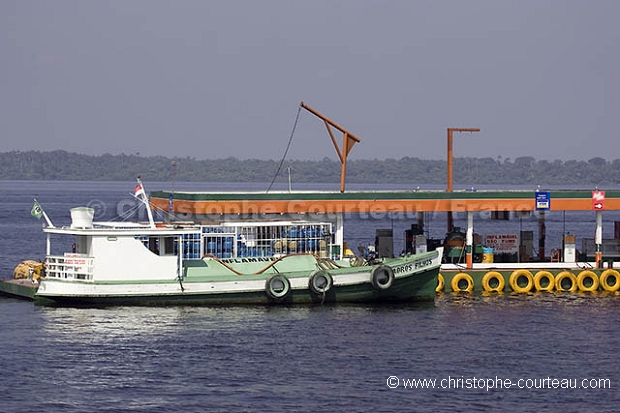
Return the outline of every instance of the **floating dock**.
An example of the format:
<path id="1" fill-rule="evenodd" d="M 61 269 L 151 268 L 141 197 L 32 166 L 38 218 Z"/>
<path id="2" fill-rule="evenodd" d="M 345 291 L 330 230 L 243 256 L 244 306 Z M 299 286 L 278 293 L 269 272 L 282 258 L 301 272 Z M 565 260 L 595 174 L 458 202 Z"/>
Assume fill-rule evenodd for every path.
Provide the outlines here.
<path id="1" fill-rule="evenodd" d="M 620 255 L 616 250 L 620 242 L 616 242 L 609 256 L 603 257 L 602 214 L 606 211 L 620 211 L 620 190 L 602 191 L 598 190 L 466 191 L 412 191 L 286 192 L 263 193 L 251 192 L 177 192 L 155 191 L 150 198 L 154 207 L 197 219 L 203 218 L 225 220 L 239 216 L 265 218 L 273 215 L 306 216 L 310 214 L 329 214 L 336 217 L 336 243 L 342 243 L 344 214 L 404 213 L 408 215 L 441 212 L 452 213 L 457 212 L 466 213 L 468 226 L 461 248 L 466 251 L 467 258 L 464 265 L 445 263 L 442 267 L 440 280 L 437 291 L 474 292 L 504 292 L 566 291 L 570 292 L 617 291 L 620 286 L 620 274 L 612 268 L 614 258 L 619 261 Z M 539 238 L 537 262 L 493 263 L 473 263 L 474 240 L 473 233 L 474 216 L 475 212 L 508 213 L 539 213 L 539 227 L 542 231 Z M 546 263 L 545 250 L 544 218 L 546 211 L 592 211 L 596 214 L 591 228 L 596 235 L 594 262 L 561 262 L 552 256 Z"/>
<path id="2" fill-rule="evenodd" d="M 535 265 L 529 265 L 509 263 L 497 264 L 479 264 L 470 269 L 452 264 L 443 265 L 440 274 L 436 292 L 491 293 L 527 293 L 544 292 L 595 293 L 599 292 L 618 293 L 620 286 L 620 273 L 614 268 L 596 269 L 592 263 L 582 263 L 578 266 L 560 266 L 556 263 L 539 263 Z"/>

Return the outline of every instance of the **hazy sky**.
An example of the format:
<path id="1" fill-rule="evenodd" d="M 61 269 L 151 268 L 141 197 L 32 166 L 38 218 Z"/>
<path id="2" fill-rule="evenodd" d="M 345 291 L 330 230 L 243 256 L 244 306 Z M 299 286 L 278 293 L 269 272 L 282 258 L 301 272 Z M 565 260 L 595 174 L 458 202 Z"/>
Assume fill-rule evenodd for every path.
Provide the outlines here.
<path id="1" fill-rule="evenodd" d="M 620 158 L 620 0 L 541 0 L 489 1 L 457 0 L 229 1 L 201 0 L 55 1 L 0 0 L 0 134 L 0 151 L 62 149 L 85 154 L 131 154 L 193 157 L 197 159 L 234 158 L 280 159 L 286 147 L 301 100 L 362 138 L 350 153 L 350 159 L 417 157 L 427 159 L 445 159 L 447 127 L 481 127 L 481 133 L 455 135 L 454 156 L 580 160 L 599 156 L 609 160 Z M 336 153 L 321 120 L 302 110 L 288 159 L 336 159 Z"/>

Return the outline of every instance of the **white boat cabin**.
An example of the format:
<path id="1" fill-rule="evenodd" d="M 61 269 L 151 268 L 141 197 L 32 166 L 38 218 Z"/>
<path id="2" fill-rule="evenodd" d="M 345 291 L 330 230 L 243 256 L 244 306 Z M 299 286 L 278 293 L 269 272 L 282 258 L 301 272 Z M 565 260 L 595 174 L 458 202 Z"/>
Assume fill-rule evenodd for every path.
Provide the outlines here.
<path id="1" fill-rule="evenodd" d="M 43 229 L 47 234 L 47 277 L 91 281 L 134 279 L 169 279 L 179 275 L 185 261 L 202 259 L 205 255 L 220 258 L 247 258 L 270 257 L 294 253 L 308 253 L 323 257 L 337 256 L 342 249 L 334 247 L 332 224 L 327 222 L 291 221 L 262 221 L 226 222 L 210 225 L 198 225 L 191 223 L 160 223 L 156 224 L 92 222 L 93 211 L 88 208 L 73 208 L 72 213 L 72 223 L 70 227 L 48 227 Z M 57 248 L 52 248 L 52 236 L 62 236 Z"/>

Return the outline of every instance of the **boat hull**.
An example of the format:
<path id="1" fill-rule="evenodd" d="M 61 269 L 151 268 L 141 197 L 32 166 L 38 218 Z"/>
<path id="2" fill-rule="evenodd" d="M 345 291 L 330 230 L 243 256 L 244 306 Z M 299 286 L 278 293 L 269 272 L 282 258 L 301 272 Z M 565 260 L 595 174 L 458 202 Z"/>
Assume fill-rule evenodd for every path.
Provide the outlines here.
<path id="1" fill-rule="evenodd" d="M 419 276 L 395 281 L 391 291 L 377 291 L 369 284 L 363 285 L 335 287 L 325 294 L 314 294 L 309 289 L 303 290 L 294 290 L 285 299 L 276 299 L 269 297 L 266 291 L 210 293 L 197 292 L 193 293 L 180 293 L 116 295 L 70 296 L 56 295 L 52 296 L 36 295 L 35 302 L 41 305 L 96 306 L 140 305 L 145 306 L 191 305 L 279 305 L 284 304 L 291 305 L 321 303 L 372 303 L 434 300 L 438 272 L 430 271 Z"/>
<path id="2" fill-rule="evenodd" d="M 383 264 L 358 268 L 354 267 L 323 270 L 332 280 L 325 292 L 311 288 L 311 276 L 318 270 L 299 273 L 282 273 L 226 277 L 222 280 L 207 280 L 195 276 L 181 281 L 132 283 L 128 282 L 99 284 L 86 282 L 66 282 L 59 280 L 44 280 L 35 296 L 35 302 L 43 305 L 98 306 L 139 305 L 150 306 L 187 305 L 294 305 L 322 303 L 370 303 L 416 301 L 430 301 L 434 300 L 440 263 L 434 257 L 435 253 L 430 253 L 421 257 L 392 260 L 391 265 Z M 372 282 L 377 271 L 386 269 L 393 274 L 388 287 Z M 280 293 L 269 290 L 272 277 L 283 277 L 288 285 L 288 291 Z"/>
<path id="3" fill-rule="evenodd" d="M 0 294 L 6 295 L 11 297 L 24 299 L 29 300 L 33 300 L 37 291 L 38 283 L 34 283 L 32 280 L 26 279 L 8 279 L 6 280 L 0 280 Z"/>

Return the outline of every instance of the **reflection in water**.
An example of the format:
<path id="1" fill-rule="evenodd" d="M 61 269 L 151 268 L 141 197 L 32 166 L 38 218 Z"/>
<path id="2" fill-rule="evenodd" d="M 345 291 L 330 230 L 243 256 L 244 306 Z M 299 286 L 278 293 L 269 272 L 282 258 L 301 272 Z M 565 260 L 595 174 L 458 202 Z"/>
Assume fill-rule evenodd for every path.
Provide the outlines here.
<path id="1" fill-rule="evenodd" d="M 595 292 L 578 293 L 560 292 L 509 293 L 501 292 L 485 292 L 472 294 L 470 293 L 456 292 L 438 293 L 435 300 L 435 305 L 440 308 L 449 306 L 462 307 L 467 307 L 485 305 L 489 305 L 501 307 L 521 306 L 532 307 L 545 307 L 549 306 L 562 308 L 575 306 L 579 307 L 583 306 L 592 307 L 605 307 L 610 306 L 615 307 L 620 306 L 619 298 L 620 292 L 595 291 Z"/>
<path id="2" fill-rule="evenodd" d="M 48 332 L 58 335 L 60 340 L 90 340 L 93 336 L 98 335 L 110 339 L 125 336 L 146 336 L 157 333 L 178 329 L 183 319 L 182 309 L 176 308 L 164 308 L 152 309 L 139 307 L 133 308 L 125 308 L 117 307 L 108 309 L 70 308 L 42 308 L 42 316 L 44 320 L 43 328 Z"/>
<path id="3" fill-rule="evenodd" d="M 618 310 L 620 293 L 599 292 L 593 293 L 535 293 L 523 294 L 486 292 L 481 294 L 455 293 L 439 293 L 434 302 L 412 303 L 402 303 L 391 305 L 338 305 L 287 307 L 248 307 L 115 307 L 103 309 L 93 308 L 61 308 L 41 307 L 36 311 L 41 318 L 41 329 L 62 341 L 82 342 L 98 339 L 108 340 L 126 337 L 149 339 L 153 337 L 188 332 L 231 331 L 239 333 L 263 328 L 278 322 L 290 323 L 307 321 L 328 316 L 335 321 L 345 322 L 349 319 L 355 319 L 366 314 L 400 313 L 404 316 L 416 317 L 416 313 L 437 310 L 441 312 L 450 309 L 471 309 L 481 313 L 486 309 L 502 311 L 520 310 L 531 312 L 541 308 L 548 308 L 567 313 L 571 308 L 584 312 Z"/>
<path id="4" fill-rule="evenodd" d="M 262 321 L 271 309 L 263 307 L 180 307 L 114 307 L 102 309 L 96 308 L 41 308 L 44 328 L 47 332 L 55 334 L 62 340 L 72 340 L 79 341 L 90 340 L 98 336 L 107 340 L 125 337 L 139 337 L 146 338 L 190 331 L 226 330 L 231 329 L 240 331 L 249 326 L 254 326 Z"/>
<path id="5" fill-rule="evenodd" d="M 327 316 L 339 321 L 345 321 L 350 318 L 356 318 L 369 313 L 376 313 L 412 311 L 423 311 L 435 308 L 433 301 L 419 303 L 401 303 L 390 305 L 345 305 L 299 306 L 291 307 L 281 306 L 195 307 L 133 307 L 87 308 L 40 307 L 43 331 L 54 334 L 62 341 L 88 341 L 98 336 L 106 340 L 125 337 L 141 337 L 145 338 L 180 333 L 184 331 L 201 332 L 230 330 L 241 333 L 245 330 L 259 329 L 280 322 L 301 322 Z"/>

